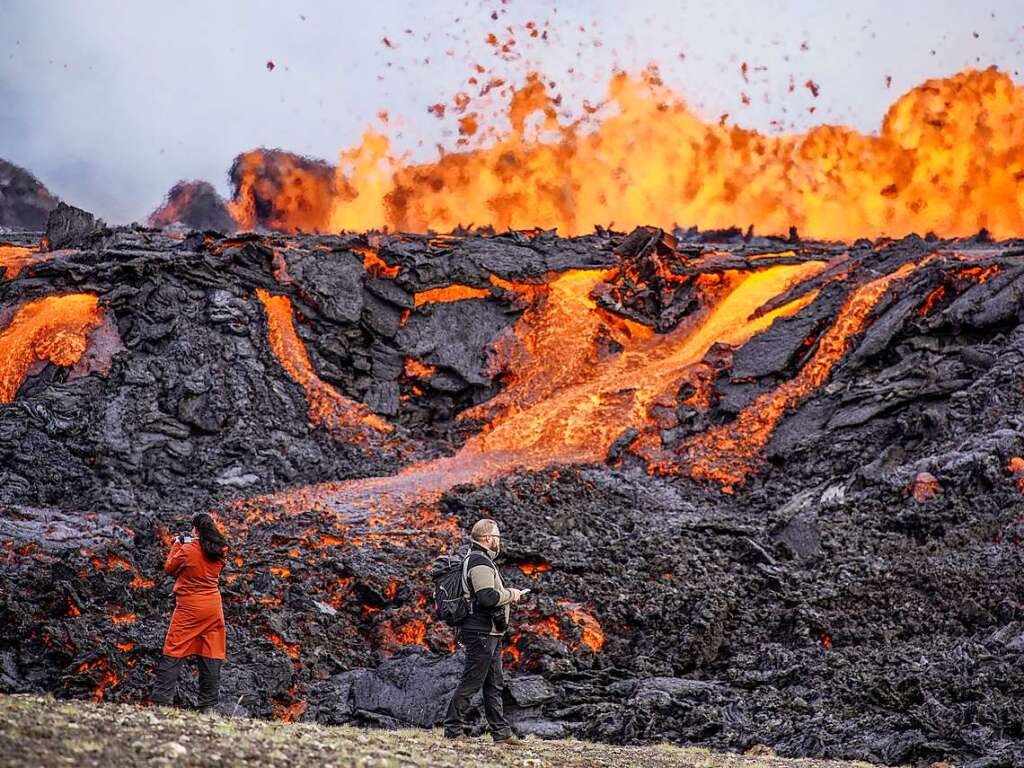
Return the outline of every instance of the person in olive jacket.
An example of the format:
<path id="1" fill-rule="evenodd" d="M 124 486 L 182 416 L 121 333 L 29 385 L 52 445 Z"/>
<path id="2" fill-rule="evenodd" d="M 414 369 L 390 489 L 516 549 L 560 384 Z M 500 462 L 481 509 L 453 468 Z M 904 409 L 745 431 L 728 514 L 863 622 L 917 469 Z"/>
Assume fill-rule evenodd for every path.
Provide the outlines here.
<path id="1" fill-rule="evenodd" d="M 445 735 L 450 738 L 457 738 L 468 734 L 465 720 L 471 699 L 482 687 L 485 714 L 494 742 L 507 742 L 515 738 L 503 712 L 502 639 L 509 629 L 511 605 L 519 602 L 528 590 L 505 587 L 494 561 L 500 551 L 500 531 L 495 521 L 483 518 L 472 527 L 471 544 L 468 556 L 467 580 L 473 610 L 460 626 L 457 636 L 466 653 L 462 678 L 451 699 L 444 725 Z"/>

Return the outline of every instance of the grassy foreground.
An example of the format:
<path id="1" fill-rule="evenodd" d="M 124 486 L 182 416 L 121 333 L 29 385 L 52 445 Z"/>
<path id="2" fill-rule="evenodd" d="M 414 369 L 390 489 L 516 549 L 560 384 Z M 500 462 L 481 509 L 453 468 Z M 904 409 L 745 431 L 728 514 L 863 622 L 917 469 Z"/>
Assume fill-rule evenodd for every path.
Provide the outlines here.
<path id="1" fill-rule="evenodd" d="M 545 741 L 529 738 L 514 745 L 496 746 L 487 737 L 449 742 L 437 731 L 413 730 L 393 731 L 270 722 L 239 718 L 233 719 L 160 708 L 141 708 L 129 705 L 60 701 L 44 696 L 0 696 L 0 765 L 15 768 L 34 766 L 196 766 L 358 766 L 367 768 L 500 766 L 576 768 L 582 766 L 665 768 L 848 768 L 863 764 L 716 754 L 700 749 L 663 745 L 647 747 L 617 747 L 571 740 Z"/>

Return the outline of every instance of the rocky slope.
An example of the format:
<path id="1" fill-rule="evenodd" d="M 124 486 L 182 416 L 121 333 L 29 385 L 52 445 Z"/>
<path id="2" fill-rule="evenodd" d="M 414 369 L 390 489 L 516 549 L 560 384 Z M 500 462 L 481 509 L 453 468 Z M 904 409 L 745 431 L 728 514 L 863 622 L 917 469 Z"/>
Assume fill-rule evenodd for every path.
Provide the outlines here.
<path id="1" fill-rule="evenodd" d="M 1020 698 L 1024 621 L 1020 600 L 1024 270 L 1017 242 L 921 240 L 825 244 L 745 239 L 737 233 L 608 233 L 564 240 L 551 233 L 294 237 L 108 229 L 65 210 L 50 227 L 57 251 L 17 254 L 17 275 L 0 282 L 0 345 L 30 352 L 2 371 L 12 396 L 0 409 L 0 653 L 2 690 L 135 702 L 146 698 L 170 608 L 160 568 L 167 541 L 196 510 L 214 508 L 234 543 L 225 585 L 230 652 L 221 708 L 278 719 L 399 726 L 436 724 L 460 664 L 448 630 L 429 622 L 425 566 L 479 516 L 495 516 L 508 534 L 507 578 L 536 589 L 510 637 L 508 711 L 522 732 L 624 743 L 683 742 L 743 751 L 763 742 L 780 754 L 923 764 L 948 757 L 977 768 L 1024 760 Z M 715 308 L 781 269 L 800 278 L 780 285 L 759 313 L 790 307 L 733 344 L 708 346 L 685 371 L 664 364 L 674 347 L 716 320 Z M 637 411 L 645 385 L 665 380 L 674 387 Z M 758 314 L 745 311 L 720 327 L 728 335 Z M 56 296 L 85 295 L 78 304 L 33 304 Z M 504 439 L 508 425 L 521 422 L 521 447 Z"/>

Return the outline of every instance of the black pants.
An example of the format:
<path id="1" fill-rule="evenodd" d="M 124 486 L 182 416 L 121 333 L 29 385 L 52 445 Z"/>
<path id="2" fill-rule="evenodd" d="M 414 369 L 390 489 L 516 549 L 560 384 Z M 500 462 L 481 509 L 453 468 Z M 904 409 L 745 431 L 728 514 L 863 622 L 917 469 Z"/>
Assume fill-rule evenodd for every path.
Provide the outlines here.
<path id="1" fill-rule="evenodd" d="M 199 696 L 197 702 L 197 709 L 211 709 L 218 703 L 221 668 L 224 660 L 196 656 L 199 670 Z M 156 680 L 151 698 L 154 703 L 168 706 L 172 705 L 175 697 L 179 672 L 184 659 L 164 655 L 156 670 Z"/>
<path id="2" fill-rule="evenodd" d="M 501 637 L 476 633 L 463 633 L 461 641 L 466 653 L 465 662 L 462 678 L 451 699 L 444 725 L 446 735 L 454 736 L 467 731 L 466 717 L 471 698 L 482 688 L 485 715 L 494 738 L 505 738 L 511 734 L 511 729 L 504 716 L 502 699 L 503 681 Z"/>

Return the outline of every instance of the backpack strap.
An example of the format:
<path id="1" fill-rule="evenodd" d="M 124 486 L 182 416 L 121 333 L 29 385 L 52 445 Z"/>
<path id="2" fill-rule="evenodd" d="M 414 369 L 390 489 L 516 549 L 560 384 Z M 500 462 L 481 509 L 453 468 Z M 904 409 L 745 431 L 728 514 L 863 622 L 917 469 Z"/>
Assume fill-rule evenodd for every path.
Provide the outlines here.
<path id="1" fill-rule="evenodd" d="M 470 593 L 470 588 L 468 578 L 468 573 L 470 556 L 472 552 L 472 547 L 469 547 L 463 560 L 461 582 L 464 599 L 467 600 L 469 613 L 473 614 L 473 600 Z"/>

